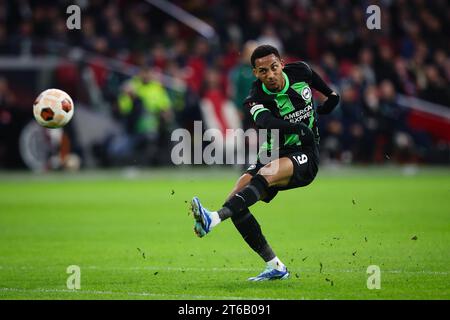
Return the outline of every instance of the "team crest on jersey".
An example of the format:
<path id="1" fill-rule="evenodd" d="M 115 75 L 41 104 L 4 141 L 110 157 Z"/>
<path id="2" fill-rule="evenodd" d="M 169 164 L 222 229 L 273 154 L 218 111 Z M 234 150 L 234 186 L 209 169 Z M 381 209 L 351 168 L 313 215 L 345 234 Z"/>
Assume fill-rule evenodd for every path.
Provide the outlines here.
<path id="1" fill-rule="evenodd" d="M 307 101 L 311 99 L 312 95 L 311 89 L 307 86 L 303 88 L 301 92 L 301 95 L 304 100 Z"/>

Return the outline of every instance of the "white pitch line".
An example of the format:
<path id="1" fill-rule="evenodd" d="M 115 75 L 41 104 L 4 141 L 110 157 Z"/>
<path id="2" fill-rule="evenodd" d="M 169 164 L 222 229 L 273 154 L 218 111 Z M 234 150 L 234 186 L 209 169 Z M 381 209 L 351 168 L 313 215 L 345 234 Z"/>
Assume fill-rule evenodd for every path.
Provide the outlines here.
<path id="1" fill-rule="evenodd" d="M 173 300 L 168 297 L 180 298 L 178 299 L 183 300 L 189 299 L 210 300 L 262 300 L 260 301 L 269 300 L 294 300 L 292 301 L 301 300 L 336 300 L 336 295 L 329 292 L 324 292 L 320 295 L 328 298 L 310 298 L 303 297 L 291 298 L 271 298 L 267 297 L 263 298 L 247 297 L 221 296 L 207 296 L 199 295 L 177 294 L 167 294 L 147 292 L 126 292 L 110 291 L 88 290 L 50 289 L 44 289 L 40 288 L 34 289 L 12 288 L 0 288 L 0 298 L 2 292 L 9 293 L 7 292 L 34 293 L 64 293 L 81 294 L 102 295 L 106 296 L 111 295 L 121 296 L 126 295 L 132 297 L 158 297 L 162 300 Z M 365 298 L 374 299 L 374 296 L 370 294 L 359 294 L 352 299 Z M 403 299 L 414 299 L 418 297 L 415 295 L 407 296 L 403 295 Z M 434 292 L 434 290 L 420 290 L 423 292 Z"/>
<path id="2" fill-rule="evenodd" d="M 395 273 L 399 274 L 403 273 L 408 274 L 421 274 L 440 275 L 449 275 L 450 271 L 428 271 L 424 270 L 416 271 L 394 270 L 386 270 L 380 269 L 382 273 Z M 340 273 L 361 273 L 361 272 L 365 273 L 367 269 L 355 270 L 356 269 L 340 270 L 328 269 L 324 268 L 323 271 Z"/>
<path id="3" fill-rule="evenodd" d="M 113 270 L 122 271 L 133 270 L 137 271 L 141 270 L 158 271 L 169 271 L 180 272 L 184 271 L 189 272 L 258 272 L 262 270 L 261 268 L 223 267 L 211 267 L 207 268 L 203 267 L 184 267 L 162 266 L 123 267 L 112 267 L 94 266 L 81 266 L 81 269 L 100 270 Z M 417 271 L 397 270 L 380 270 L 384 273 L 390 273 L 399 274 L 403 273 L 408 274 L 418 274 L 441 275 L 449 275 L 450 271 L 435 271 L 421 270 Z M 327 269 L 325 266 L 322 273 L 365 273 L 367 269 Z M 36 270 L 40 269 L 49 270 L 62 269 L 59 267 L 42 267 L 42 268 L 30 266 L 0 266 L 0 269 L 13 269 L 28 270 L 26 269 Z M 313 273 L 317 272 L 319 268 L 288 268 L 290 272 L 304 272 Z"/>
<path id="4" fill-rule="evenodd" d="M 146 292 L 127 292 L 88 290 L 51 289 L 44 289 L 40 288 L 34 289 L 10 288 L 0 288 L 0 292 L 12 292 L 35 293 L 70 293 L 81 294 L 104 295 L 117 295 L 140 296 L 156 297 L 165 298 L 172 297 L 188 299 L 204 299 L 211 300 L 216 299 L 225 300 L 229 299 L 236 300 L 281 300 L 278 298 L 273 298 L 267 297 L 263 298 L 255 297 L 246 297 L 224 296 L 212 296 L 200 295 L 178 294 L 165 294 Z"/>

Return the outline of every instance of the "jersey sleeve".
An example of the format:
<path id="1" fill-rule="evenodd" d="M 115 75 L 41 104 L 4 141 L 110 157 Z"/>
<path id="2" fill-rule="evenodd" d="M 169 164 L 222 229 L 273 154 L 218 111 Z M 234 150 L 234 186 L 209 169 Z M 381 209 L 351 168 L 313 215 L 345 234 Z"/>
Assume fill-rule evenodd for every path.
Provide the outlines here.
<path id="1" fill-rule="evenodd" d="M 312 72 L 312 70 L 309 65 L 305 62 L 301 61 L 297 61 L 292 63 L 286 64 L 285 68 L 289 69 L 291 74 L 294 79 L 298 79 L 298 80 L 302 79 L 304 81 L 303 79 L 307 79 L 305 80 L 310 84 L 311 84 Z"/>
<path id="2" fill-rule="evenodd" d="M 307 79 L 307 81 L 312 88 L 320 92 L 328 97 L 333 91 L 329 87 L 323 80 L 306 62 L 302 61 L 296 61 L 298 62 L 291 63 L 286 65 L 292 70 L 294 75 L 300 75 L 303 79 Z"/>

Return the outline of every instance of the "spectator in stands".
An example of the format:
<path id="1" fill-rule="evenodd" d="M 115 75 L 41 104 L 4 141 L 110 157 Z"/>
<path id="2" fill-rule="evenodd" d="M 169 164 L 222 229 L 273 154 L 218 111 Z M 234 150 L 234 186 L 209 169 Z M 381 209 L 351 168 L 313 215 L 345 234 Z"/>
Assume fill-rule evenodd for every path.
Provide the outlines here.
<path id="1" fill-rule="evenodd" d="M 253 81 L 255 81 L 255 78 L 253 74 L 253 68 L 250 62 L 250 57 L 253 51 L 257 46 L 257 42 L 253 41 L 249 41 L 244 44 L 242 51 L 241 59 L 240 63 L 233 68 L 230 73 L 230 77 L 231 97 L 239 112 L 239 115 L 243 123 L 244 130 L 254 126 L 253 120 L 250 115 L 247 111 L 243 109 L 243 102 L 248 95 L 250 91 Z"/>
<path id="2" fill-rule="evenodd" d="M 374 161 L 383 161 L 385 157 L 384 152 L 381 148 L 384 147 L 384 141 L 382 137 L 381 127 L 382 116 L 380 110 L 380 101 L 378 93 L 378 89 L 376 85 L 368 85 L 365 89 L 362 97 L 363 117 L 364 135 L 361 153 L 363 157 L 362 161 L 368 163 Z"/>
<path id="3" fill-rule="evenodd" d="M 425 73 L 427 85 L 420 93 L 420 96 L 424 99 L 449 107 L 450 107 L 450 88 L 448 84 L 440 74 L 437 68 L 432 65 L 428 65 L 425 69 Z"/>
<path id="4" fill-rule="evenodd" d="M 6 29 L 6 27 L 2 24 L 0 24 L 0 55 L 4 55 L 8 54 L 10 50 L 8 40 Z"/>
<path id="5" fill-rule="evenodd" d="M 109 45 L 111 49 L 114 53 L 118 55 L 122 54 L 128 50 L 129 44 L 128 38 L 124 35 L 123 25 L 121 21 L 117 19 L 112 19 L 108 25 L 108 39 Z"/>
<path id="6" fill-rule="evenodd" d="M 340 103 L 340 121 L 343 127 L 341 137 L 343 160 L 350 163 L 354 158 L 358 161 L 360 161 L 362 157 L 362 147 L 364 131 L 362 123 L 363 121 L 361 104 L 359 100 L 359 93 L 357 92 L 357 88 L 349 83 L 342 85 L 341 94 L 342 100 Z"/>
<path id="7" fill-rule="evenodd" d="M 172 119 L 171 102 L 167 92 L 158 80 L 157 81 L 150 67 L 146 66 L 140 70 L 139 74 L 124 85 L 121 93 L 118 98 L 118 104 L 128 136 L 128 147 L 127 154 L 133 153 L 136 157 L 139 153 L 143 163 L 150 163 L 155 160 L 154 156 L 158 150 L 154 147 L 162 147 L 158 138 L 168 130 L 167 126 L 171 123 Z M 121 147 L 116 148 L 117 154 L 124 153 L 125 143 L 119 143 Z"/>
<path id="8" fill-rule="evenodd" d="M 240 119 L 235 105 L 227 97 L 220 85 L 220 75 L 218 71 L 214 69 L 208 69 L 206 75 L 201 96 L 200 106 L 206 129 L 210 128 L 219 129 L 225 137 L 226 129 L 236 129 L 242 127 Z"/>
<path id="9" fill-rule="evenodd" d="M 15 138 L 11 139 L 11 134 L 17 134 L 18 129 L 14 117 L 14 110 L 15 106 L 16 98 L 10 87 L 6 78 L 0 77 L 0 165 L 5 165 L 12 157 L 12 150 L 17 147 L 17 142 Z"/>

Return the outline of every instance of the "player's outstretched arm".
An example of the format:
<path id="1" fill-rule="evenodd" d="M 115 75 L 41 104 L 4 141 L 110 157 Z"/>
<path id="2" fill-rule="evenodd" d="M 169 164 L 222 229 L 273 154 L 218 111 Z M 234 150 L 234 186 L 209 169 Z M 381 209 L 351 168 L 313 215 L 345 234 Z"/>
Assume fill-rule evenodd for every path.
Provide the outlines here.
<path id="1" fill-rule="evenodd" d="M 317 113 L 322 115 L 324 114 L 328 114 L 332 112 L 339 102 L 340 97 L 339 96 L 336 92 L 332 92 L 325 102 L 317 107 Z"/>
<path id="2" fill-rule="evenodd" d="M 332 112 L 339 102 L 340 96 L 329 87 L 317 73 L 312 69 L 312 79 L 311 83 L 312 87 L 320 92 L 326 96 L 327 100 L 321 105 L 317 106 L 317 113 L 322 115 L 323 114 L 328 114 Z"/>

